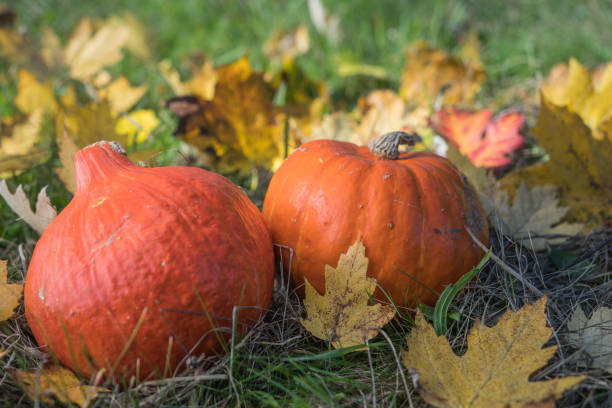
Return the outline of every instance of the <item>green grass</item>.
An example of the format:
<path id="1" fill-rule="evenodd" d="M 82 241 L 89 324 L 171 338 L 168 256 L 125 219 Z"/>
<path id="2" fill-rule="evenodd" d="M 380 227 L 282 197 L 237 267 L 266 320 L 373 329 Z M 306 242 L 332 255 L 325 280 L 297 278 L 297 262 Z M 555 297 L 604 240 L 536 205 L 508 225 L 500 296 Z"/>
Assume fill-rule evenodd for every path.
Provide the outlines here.
<path id="1" fill-rule="evenodd" d="M 43 25 L 48 25 L 65 40 L 83 15 L 101 18 L 130 11 L 147 27 L 154 56 L 146 62 L 129 55 L 110 71 L 127 76 L 133 84 L 147 83 L 151 89 L 137 107 L 157 109 L 164 125 L 156 133 L 158 139 L 170 144 L 176 120 L 158 104 L 171 96 L 155 64 L 166 57 L 185 75 L 192 55 L 204 55 L 221 65 L 247 53 L 258 70 L 269 67 L 261 46 L 278 30 L 289 30 L 301 23 L 308 24 L 312 48 L 296 62 L 311 77 L 326 84 L 336 108 L 349 107 L 374 88 L 398 86 L 404 62 L 404 51 L 413 40 L 424 39 L 450 52 L 456 52 L 463 36 L 475 29 L 482 43 L 482 58 L 489 77 L 483 93 L 490 98 L 502 90 L 544 76 L 552 66 L 573 56 L 590 67 L 612 59 L 612 1 L 524 0 L 509 2 L 480 0 L 456 1 L 325 1 L 329 11 L 339 17 L 342 36 L 336 45 L 313 29 L 305 1 L 113 0 L 106 1 L 32 0 L 11 3 L 18 15 L 18 25 L 29 32 L 37 42 Z M 380 336 L 370 344 L 371 363 L 366 352 L 346 353 L 328 349 L 326 344 L 311 337 L 297 321 L 304 311 L 294 298 L 285 316 L 278 299 L 263 325 L 229 357 L 194 362 L 185 375 L 228 375 L 226 379 L 144 383 L 128 389 L 115 388 L 96 402 L 96 406 L 179 405 L 239 406 L 374 406 L 423 406 L 408 379 L 408 394 L 390 344 Z M 594 236 L 561 249 L 572 256 L 586 255 L 585 263 L 598 266 L 573 274 L 556 273 L 562 266 L 553 264 L 558 254 L 533 254 L 499 236 L 494 242 L 496 253 L 504 252 L 504 260 L 540 286 L 562 313 L 551 313 L 551 321 L 556 333 L 552 340 L 562 345 L 554 364 L 553 375 L 580 373 L 576 350 L 563 341 L 564 319 L 575 304 L 595 305 L 609 298 L 609 249 L 592 250 L 610 237 Z M 515 308 L 529 298 L 524 287 L 493 264 L 489 266 L 453 300 L 450 309 L 459 319 L 449 321 L 447 335 L 456 349 L 463 350 L 469 325 L 479 316 L 490 322 L 509 306 Z M 38 235 L 28 227 L 0 200 L 0 259 L 9 259 L 9 275 L 13 281 L 21 281 Z M 52 159 L 8 180 L 12 189 L 21 183 L 32 201 L 46 184 L 52 200 L 59 210 L 71 199 L 52 169 L 59 164 L 54 144 L 49 146 Z M 42 362 L 26 324 L 22 305 L 15 319 L 0 324 L 0 344 L 11 345 L 15 352 L 9 368 L 33 369 Z M 612 400 L 609 375 L 589 371 L 590 382 L 564 400 L 564 405 L 604 406 Z M 29 406 L 29 402 L 9 376 L 1 380 L 5 366 L 0 366 L 0 406 Z M 389 75 L 385 80 L 362 76 L 341 77 L 336 68 L 343 62 L 381 66 Z M 15 84 L 0 82 L 0 115 L 14 115 Z M 409 326 L 395 322 L 385 328 L 397 352 L 403 346 Z M 0 62 L 7 73 L 15 70 L 5 62 Z M 46 136 L 51 140 L 52 130 L 46 129 Z"/>

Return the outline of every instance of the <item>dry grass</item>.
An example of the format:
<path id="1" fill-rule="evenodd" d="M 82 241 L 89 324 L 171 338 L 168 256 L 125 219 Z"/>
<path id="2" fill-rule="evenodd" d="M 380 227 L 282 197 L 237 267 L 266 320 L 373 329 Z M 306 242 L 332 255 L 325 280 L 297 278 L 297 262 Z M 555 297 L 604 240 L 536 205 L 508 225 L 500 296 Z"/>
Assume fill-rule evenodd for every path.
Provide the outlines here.
<path id="1" fill-rule="evenodd" d="M 299 323 L 303 308 L 296 295 L 279 287 L 266 318 L 245 338 L 237 340 L 231 353 L 220 358 L 206 358 L 190 357 L 184 370 L 165 380 L 120 385 L 104 384 L 110 391 L 97 398 L 92 406 L 133 406 L 153 407 L 162 406 L 336 406 L 340 407 L 359 406 L 425 406 L 394 356 L 403 345 L 410 328 L 407 320 L 398 319 L 385 327 L 385 336 L 379 336 L 370 343 L 368 351 L 352 352 L 330 350 L 325 343 L 315 339 L 306 332 Z M 585 351 L 570 342 L 566 325 L 570 315 L 577 305 L 581 305 L 588 316 L 596 307 L 612 305 L 612 272 L 611 254 L 612 231 L 603 231 L 581 238 L 574 238 L 561 249 L 578 255 L 578 259 L 561 268 L 555 265 L 547 253 L 536 253 L 511 241 L 497 231 L 492 238 L 494 253 L 501 259 L 497 262 L 491 261 L 472 283 L 455 300 L 452 308 L 460 313 L 460 321 L 452 324 L 446 334 L 456 352 L 464 352 L 466 335 L 476 318 L 483 318 L 487 324 L 492 324 L 509 308 L 515 310 L 537 298 L 526 286 L 505 271 L 509 266 L 547 295 L 549 324 L 555 329 L 550 343 L 560 347 L 550 364 L 535 375 L 533 380 L 572 375 L 587 375 L 588 379 L 557 404 L 564 407 L 612 407 L 612 374 L 590 367 L 591 360 Z M 0 360 L 0 406 L 31 406 L 35 404 L 26 397 L 13 378 L 12 371 L 16 369 L 39 369 L 49 358 L 37 349 L 20 306 L 14 319 L 0 325 L 0 344 L 11 352 Z M 34 241 L 19 244 L 8 243 L 0 257 L 8 259 L 14 280 L 22 280 Z"/>

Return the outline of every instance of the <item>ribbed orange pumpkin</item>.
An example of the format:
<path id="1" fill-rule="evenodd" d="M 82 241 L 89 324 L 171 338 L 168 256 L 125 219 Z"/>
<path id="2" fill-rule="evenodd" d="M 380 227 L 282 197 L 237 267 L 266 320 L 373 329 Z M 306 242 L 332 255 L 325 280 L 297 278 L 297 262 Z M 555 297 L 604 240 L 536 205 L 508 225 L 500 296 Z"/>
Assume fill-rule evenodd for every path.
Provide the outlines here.
<path id="1" fill-rule="evenodd" d="M 39 344 L 46 345 L 63 364 L 84 375 L 91 375 L 103 367 L 110 374 L 122 377 L 138 374 L 141 379 L 163 374 L 168 353 L 170 375 L 188 353 L 195 355 L 220 351 L 220 339 L 227 338 L 231 328 L 233 308 L 239 305 L 236 324 L 238 329 L 247 329 L 256 323 L 268 306 L 272 295 L 274 274 L 274 258 L 271 240 L 260 213 L 241 189 L 222 176 L 198 168 L 180 167 L 142 168 L 131 163 L 117 143 L 99 142 L 78 152 L 76 156 L 77 187 L 74 198 L 44 232 L 37 244 L 27 274 L 25 288 L 25 304 L 27 320 Z"/>
<path id="2" fill-rule="evenodd" d="M 325 264 L 336 266 L 339 257 L 361 236 L 369 259 L 368 275 L 374 278 L 397 305 L 415 305 L 416 301 L 431 305 L 445 286 L 454 282 L 478 263 L 484 254 L 474 243 L 463 225 L 468 226 L 481 241 L 488 242 L 488 227 L 485 215 L 473 187 L 462 173 L 445 158 L 430 153 L 398 153 L 399 143 L 414 144 L 415 136 L 400 132 L 392 132 L 374 141 L 370 148 L 339 141 L 317 140 L 305 143 L 290 155 L 273 176 L 263 205 L 263 214 L 274 242 L 294 249 L 291 277 L 294 283 L 301 286 L 305 277 L 322 294 L 325 287 Z M 382 300 L 386 298 L 378 289 L 373 297 Z M 284 269 L 289 270 L 288 256 L 284 256 Z"/>

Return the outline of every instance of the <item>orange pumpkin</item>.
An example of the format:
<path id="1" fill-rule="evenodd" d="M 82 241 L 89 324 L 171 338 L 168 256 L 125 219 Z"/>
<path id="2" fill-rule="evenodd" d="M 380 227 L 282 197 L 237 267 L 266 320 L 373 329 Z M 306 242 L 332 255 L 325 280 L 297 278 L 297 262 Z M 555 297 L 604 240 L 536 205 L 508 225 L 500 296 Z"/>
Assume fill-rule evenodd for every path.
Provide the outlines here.
<path id="1" fill-rule="evenodd" d="M 274 242 L 294 249 L 293 262 L 289 265 L 288 256 L 284 256 L 284 271 L 290 270 L 292 281 L 297 285 L 303 284 L 305 278 L 322 294 L 325 288 L 325 264 L 335 266 L 341 253 L 345 252 L 358 238 L 362 236 L 369 262 L 368 275 L 374 278 L 397 305 L 414 305 L 418 302 L 433 305 L 444 286 L 454 282 L 478 263 L 484 254 L 475 244 L 464 227 L 468 226 L 481 241 L 488 242 L 488 227 L 485 215 L 474 188 L 463 174 L 446 158 L 427 153 L 398 153 L 399 143 L 414 144 L 418 136 L 399 132 L 382 135 L 368 147 L 360 147 L 350 143 L 330 140 L 315 140 L 302 145 L 288 157 L 273 176 L 263 205 L 263 214 Z M 389 299 L 378 289 L 373 296 L 381 301 Z"/>
<path id="2" fill-rule="evenodd" d="M 189 355 L 220 352 L 220 342 L 231 333 L 234 306 L 240 306 L 235 314 L 237 330 L 246 330 L 255 324 L 268 306 L 272 295 L 274 274 L 274 258 L 271 240 L 260 214 L 241 189 L 222 176 L 198 168 L 180 167 L 142 168 L 130 162 L 119 145 L 113 142 L 98 142 L 78 152 L 75 158 L 77 185 L 74 198 L 43 233 L 36 246 L 28 271 L 25 286 L 25 303 L 27 320 L 39 344 L 45 345 L 60 362 L 83 375 L 91 375 L 104 368 L 107 375 L 128 376 L 139 374 L 140 379 L 163 374 L 168 356 L 168 375 Z"/>

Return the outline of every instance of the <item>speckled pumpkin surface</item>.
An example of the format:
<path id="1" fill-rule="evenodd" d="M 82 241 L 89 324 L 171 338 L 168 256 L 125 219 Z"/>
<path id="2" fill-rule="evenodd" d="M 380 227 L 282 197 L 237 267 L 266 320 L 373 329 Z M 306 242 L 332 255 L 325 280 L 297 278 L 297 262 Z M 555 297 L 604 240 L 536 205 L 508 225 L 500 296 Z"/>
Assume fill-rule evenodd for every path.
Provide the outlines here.
<path id="1" fill-rule="evenodd" d="M 359 147 L 351 143 L 327 140 L 315 140 L 302 145 L 284 162 L 272 178 L 264 203 L 263 214 L 274 242 L 294 249 L 291 276 L 294 284 L 301 285 L 305 277 L 322 294 L 325 287 L 324 271 L 326 263 L 335 267 L 339 257 L 362 235 L 369 261 L 368 276 L 374 277 L 397 305 L 415 305 L 417 301 L 432 305 L 445 285 L 452 283 L 477 264 L 484 254 L 475 244 L 464 227 L 468 226 L 482 242 L 488 243 L 488 228 L 485 215 L 472 185 L 446 158 L 427 153 L 397 153 L 397 142 L 391 150 L 398 157 L 385 159 L 373 154 L 368 147 Z M 384 300 L 388 298 L 378 289 L 374 297 Z M 285 272 L 290 267 L 287 254 L 283 257 Z"/>
<path id="2" fill-rule="evenodd" d="M 26 317 L 39 344 L 44 345 L 65 365 L 84 375 L 90 375 L 102 368 L 121 376 L 131 376 L 138 372 L 141 379 L 162 374 L 170 352 L 170 371 L 178 367 L 189 350 L 194 355 L 221 351 L 220 339 L 228 338 L 228 330 L 214 330 L 213 326 L 231 328 L 233 307 L 240 304 L 237 326 L 246 330 L 258 321 L 269 304 L 273 288 L 274 269 L 271 239 L 258 210 L 241 190 L 224 177 L 201 169 L 182 167 L 143 168 L 133 164 L 110 143 L 101 142 L 79 151 L 76 157 L 77 187 L 75 197 L 44 232 L 36 247 L 27 273 L 25 289 Z M 173 343 L 169 352 L 169 337 Z"/>

